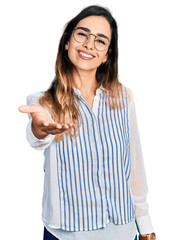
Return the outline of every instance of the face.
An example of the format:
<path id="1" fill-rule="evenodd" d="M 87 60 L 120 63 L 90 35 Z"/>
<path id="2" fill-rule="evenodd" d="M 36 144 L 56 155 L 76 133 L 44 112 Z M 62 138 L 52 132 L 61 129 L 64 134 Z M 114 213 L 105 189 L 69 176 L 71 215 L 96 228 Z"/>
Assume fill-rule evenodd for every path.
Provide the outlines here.
<path id="1" fill-rule="evenodd" d="M 96 50 L 94 42 L 95 36 L 101 36 L 100 39 L 102 39 L 102 36 L 105 43 L 107 38 L 111 41 L 111 28 L 109 23 L 104 17 L 100 16 L 90 16 L 83 19 L 77 24 L 75 28 L 82 29 L 85 35 L 91 34 L 95 34 L 93 35 L 89 35 L 89 37 L 87 41 L 83 43 L 79 42 L 77 42 L 74 38 L 72 33 L 72 35 L 69 41 L 65 46 L 65 49 L 68 50 L 68 54 L 69 58 L 76 68 L 77 70 L 96 71 L 97 69 L 102 63 L 107 61 L 108 57 L 108 48 L 105 49 L 107 50 L 102 51 Z M 95 44 L 103 44 L 103 40 Z M 108 41 L 108 45 L 109 47 L 109 43 Z"/>

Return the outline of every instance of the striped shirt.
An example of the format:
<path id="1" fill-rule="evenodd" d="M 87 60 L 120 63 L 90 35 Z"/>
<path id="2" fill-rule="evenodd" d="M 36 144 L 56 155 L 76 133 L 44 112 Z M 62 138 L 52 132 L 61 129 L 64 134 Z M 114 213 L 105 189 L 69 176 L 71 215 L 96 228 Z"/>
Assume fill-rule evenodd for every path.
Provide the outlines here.
<path id="1" fill-rule="evenodd" d="M 124 88 L 123 95 L 120 96 L 124 102 L 124 108 L 111 110 L 105 101 L 104 96 L 104 91 L 101 86 L 96 92 L 92 110 L 81 95 L 79 89 L 74 89 L 78 96 L 79 106 L 79 112 L 81 117 L 82 123 L 75 141 L 70 137 L 66 135 L 63 140 L 58 143 L 54 141 L 54 136 L 50 135 L 43 140 L 31 140 L 31 129 L 28 133 L 27 137 L 31 145 L 37 149 L 44 149 L 45 162 L 44 166 L 45 176 L 43 202 L 43 221 L 49 224 L 49 227 L 61 229 L 68 231 L 87 231 L 106 227 L 107 223 L 112 221 L 115 225 L 123 225 L 132 221 L 134 218 L 136 195 L 133 202 L 132 192 L 130 188 L 132 181 L 132 166 L 130 144 L 130 140 L 129 105 L 126 88 Z M 38 98 L 33 101 L 33 95 L 28 96 L 28 104 L 38 104 Z M 144 174 L 144 187 L 146 192 L 146 180 Z M 148 213 L 146 215 L 146 222 L 150 222 Z M 149 230 L 151 227 L 150 223 L 148 223 Z M 106 96 L 109 102 L 108 92 Z M 141 226 L 141 216 L 139 220 Z"/>

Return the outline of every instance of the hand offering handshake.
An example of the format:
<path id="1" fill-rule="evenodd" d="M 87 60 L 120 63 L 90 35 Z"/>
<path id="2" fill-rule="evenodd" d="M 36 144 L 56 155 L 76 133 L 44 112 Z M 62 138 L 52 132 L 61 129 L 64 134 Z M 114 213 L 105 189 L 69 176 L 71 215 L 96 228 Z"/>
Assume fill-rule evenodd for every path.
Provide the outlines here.
<path id="1" fill-rule="evenodd" d="M 18 108 L 19 111 L 23 113 L 28 113 L 31 115 L 32 119 L 32 131 L 36 138 L 41 139 L 45 138 L 48 134 L 52 134 L 55 135 L 63 132 L 71 128 L 72 127 L 72 123 L 63 124 L 55 123 L 50 117 L 47 111 L 42 107 L 38 105 L 23 105 Z"/>

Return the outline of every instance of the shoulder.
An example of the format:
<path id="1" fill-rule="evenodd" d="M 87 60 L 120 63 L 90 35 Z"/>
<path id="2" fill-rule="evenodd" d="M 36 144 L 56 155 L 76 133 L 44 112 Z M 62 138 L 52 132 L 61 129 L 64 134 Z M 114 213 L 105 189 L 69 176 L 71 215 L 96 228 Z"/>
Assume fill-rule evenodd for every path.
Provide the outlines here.
<path id="1" fill-rule="evenodd" d="M 125 98 L 128 104 L 128 106 L 131 106 L 134 101 L 134 95 L 131 89 L 128 87 L 122 84 L 122 91 Z"/>
<path id="2" fill-rule="evenodd" d="M 28 106 L 29 105 L 39 105 L 39 98 L 44 95 L 45 92 L 43 91 L 41 92 L 33 93 L 27 96 L 26 101 Z"/>

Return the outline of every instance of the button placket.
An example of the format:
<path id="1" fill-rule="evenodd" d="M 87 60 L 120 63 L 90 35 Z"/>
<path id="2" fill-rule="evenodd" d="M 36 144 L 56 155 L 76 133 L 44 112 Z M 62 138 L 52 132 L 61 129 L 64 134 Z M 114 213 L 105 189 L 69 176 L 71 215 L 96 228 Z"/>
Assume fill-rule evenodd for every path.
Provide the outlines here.
<path id="1" fill-rule="evenodd" d="M 99 102 L 99 95 L 95 95 L 94 97 L 93 106 L 92 110 L 96 118 L 98 118 L 98 114 Z"/>
<path id="2" fill-rule="evenodd" d="M 103 212 L 104 216 L 103 217 L 104 221 L 104 225 L 109 221 L 109 217 L 107 205 L 107 200 L 106 196 L 104 180 L 103 167 L 103 163 L 102 148 L 101 144 L 102 144 L 100 137 L 99 124 L 98 120 L 99 116 L 99 113 L 100 103 L 103 96 L 102 95 L 102 91 L 101 89 L 97 89 L 96 94 L 94 97 L 93 105 L 92 110 L 86 102 L 81 95 L 79 90 L 78 89 L 79 98 L 87 107 L 93 116 L 93 118 L 95 126 L 95 133 L 97 142 L 98 156 L 98 168 L 99 180 L 95 179 L 96 181 L 96 183 L 101 190 L 102 191 L 103 203 Z M 95 158 L 97 159 L 97 157 L 95 154 Z M 93 138 L 92 141 L 95 144 L 93 141 Z"/>

